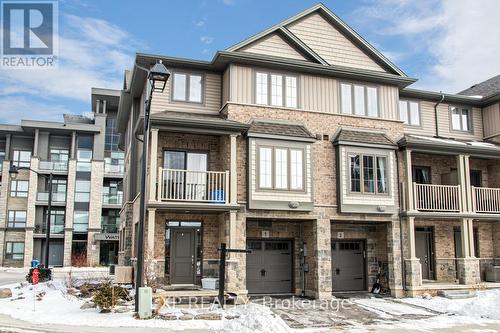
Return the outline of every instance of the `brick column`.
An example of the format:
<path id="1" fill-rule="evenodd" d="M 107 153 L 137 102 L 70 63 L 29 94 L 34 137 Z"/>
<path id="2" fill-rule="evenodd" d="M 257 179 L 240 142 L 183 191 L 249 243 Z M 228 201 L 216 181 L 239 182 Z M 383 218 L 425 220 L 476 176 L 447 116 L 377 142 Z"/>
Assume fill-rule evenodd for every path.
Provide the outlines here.
<path id="1" fill-rule="evenodd" d="M 394 220 L 387 223 L 387 247 L 389 278 L 389 286 L 391 290 L 391 295 L 395 297 L 402 297 L 403 295 L 402 277 L 401 238 L 400 239 L 401 233 L 400 226 L 398 220 Z"/>
<path id="2" fill-rule="evenodd" d="M 73 231 L 74 209 L 75 186 L 76 184 L 76 159 L 70 159 L 68 163 L 68 173 L 66 195 L 65 225 L 64 246 L 64 251 L 63 264 L 65 267 L 73 265 L 72 264 L 71 256 L 72 252 L 72 239 Z"/>
<path id="3" fill-rule="evenodd" d="M 33 248 L 34 244 L 33 239 L 33 232 L 35 225 L 35 204 L 37 195 L 38 185 L 38 175 L 34 172 L 30 171 L 29 176 L 29 187 L 27 205 L 26 223 L 24 258 L 24 266 L 29 267 L 33 258 Z M 38 171 L 39 159 L 36 157 L 32 157 L 30 166 L 33 171 Z M 50 212 L 48 212 L 48 213 L 50 217 Z"/>
<path id="4" fill-rule="evenodd" d="M 241 301 L 246 299 L 248 292 L 246 285 L 246 254 L 242 253 L 232 253 L 228 255 L 226 263 L 226 289 L 227 291 L 236 293 Z M 225 242 L 229 248 L 236 249 L 246 249 L 246 219 L 244 214 L 236 211 L 229 211 L 231 212 L 225 215 L 221 224 L 221 242 Z"/>
<path id="5" fill-rule="evenodd" d="M 92 161 L 91 180 L 91 186 L 89 210 L 88 238 L 87 243 L 87 262 L 88 266 L 95 266 L 99 265 L 100 249 L 100 242 L 94 240 L 94 235 L 101 232 L 102 201 L 104 165 L 104 161 Z"/>
<path id="6" fill-rule="evenodd" d="M 314 276 L 315 280 L 313 286 L 314 297 L 317 299 L 330 299 L 332 296 L 332 273 L 331 250 L 331 219 L 324 218 L 313 221 L 313 231 L 312 229 L 313 242 L 312 246 L 313 250 L 312 256 L 315 263 L 315 267 Z"/>

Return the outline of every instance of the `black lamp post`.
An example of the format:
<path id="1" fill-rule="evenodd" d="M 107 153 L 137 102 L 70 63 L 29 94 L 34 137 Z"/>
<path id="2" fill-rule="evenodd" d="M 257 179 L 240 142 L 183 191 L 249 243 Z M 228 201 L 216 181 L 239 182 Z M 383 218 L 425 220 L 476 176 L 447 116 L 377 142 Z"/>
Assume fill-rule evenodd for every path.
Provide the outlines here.
<path id="1" fill-rule="evenodd" d="M 34 170 L 29 167 L 18 167 L 12 164 L 11 165 L 9 170 L 9 174 L 11 179 L 15 180 L 19 174 L 19 170 L 29 170 L 44 178 L 48 180 L 48 202 L 47 223 L 45 243 L 45 250 L 44 267 L 49 269 L 49 254 L 50 232 L 51 223 L 50 220 L 51 216 L 52 194 L 52 189 L 53 175 L 51 172 L 48 176 L 40 173 Z"/>
<path id="2" fill-rule="evenodd" d="M 136 241 L 137 243 L 137 256 L 135 290 L 135 311 L 138 312 L 139 288 L 143 286 L 144 281 L 144 230 L 145 216 L 146 184 L 146 177 L 147 161 L 146 157 L 148 149 L 150 111 L 152 96 L 153 92 L 163 92 L 170 75 L 170 73 L 166 67 L 162 64 L 161 60 L 157 60 L 155 64 L 148 72 L 148 77 L 149 87 L 147 99 L 145 102 L 143 139 L 141 181 L 140 212 L 140 216 L 138 224 Z"/>

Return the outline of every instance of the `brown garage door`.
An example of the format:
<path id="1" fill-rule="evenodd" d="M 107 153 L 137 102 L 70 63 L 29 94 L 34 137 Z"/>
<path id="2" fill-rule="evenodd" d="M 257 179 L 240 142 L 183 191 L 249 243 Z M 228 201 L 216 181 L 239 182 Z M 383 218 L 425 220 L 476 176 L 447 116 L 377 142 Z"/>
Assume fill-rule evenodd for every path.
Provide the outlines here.
<path id="1" fill-rule="evenodd" d="M 332 241 L 332 284 L 333 291 L 359 291 L 366 290 L 365 273 L 364 246 L 364 241 L 347 240 L 345 241 Z"/>
<path id="2" fill-rule="evenodd" d="M 249 293 L 254 294 L 265 294 L 288 293 L 292 293 L 292 258 L 293 250 L 291 241 L 271 240 L 247 240 L 247 246 L 252 252 L 247 255 L 247 288 Z"/>

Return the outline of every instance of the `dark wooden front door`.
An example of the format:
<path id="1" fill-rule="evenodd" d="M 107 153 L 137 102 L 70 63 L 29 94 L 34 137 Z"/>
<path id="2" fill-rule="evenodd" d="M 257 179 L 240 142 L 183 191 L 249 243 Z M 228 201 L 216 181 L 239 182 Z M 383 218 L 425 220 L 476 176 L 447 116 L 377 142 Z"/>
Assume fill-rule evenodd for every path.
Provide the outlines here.
<path id="1" fill-rule="evenodd" d="M 431 280 L 435 279 L 434 265 L 435 261 L 434 252 L 433 231 L 433 227 L 417 227 L 415 231 L 415 245 L 416 257 L 420 259 L 421 266 L 422 270 L 422 279 L 427 280 Z"/>
<path id="2" fill-rule="evenodd" d="M 172 231 L 171 258 L 171 284 L 195 284 L 195 266 L 196 260 L 195 256 L 196 254 L 195 250 L 196 246 L 196 230 L 188 228 L 174 228 Z"/>

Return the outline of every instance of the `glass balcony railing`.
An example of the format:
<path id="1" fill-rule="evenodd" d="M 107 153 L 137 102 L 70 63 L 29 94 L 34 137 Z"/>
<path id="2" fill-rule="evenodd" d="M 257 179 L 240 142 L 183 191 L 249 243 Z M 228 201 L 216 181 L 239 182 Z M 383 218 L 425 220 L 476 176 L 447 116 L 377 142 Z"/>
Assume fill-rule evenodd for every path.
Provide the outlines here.
<path id="1" fill-rule="evenodd" d="M 59 203 L 67 202 L 66 201 L 66 192 L 53 192 L 52 195 L 52 202 Z M 46 202 L 48 202 L 49 192 L 38 192 L 37 195 L 37 201 Z"/>
<path id="2" fill-rule="evenodd" d="M 64 225 L 51 225 L 50 229 L 51 229 L 50 233 L 53 234 L 63 234 L 64 232 Z M 38 225 L 35 225 L 34 233 L 37 234 L 45 234 L 47 230 L 46 224 L 40 225 L 41 224 L 36 224 Z"/>
<path id="3" fill-rule="evenodd" d="M 68 169 L 68 163 L 67 161 L 63 162 L 55 161 L 40 161 L 39 164 L 39 168 L 40 170 L 53 171 L 67 171 Z"/>
<path id="4" fill-rule="evenodd" d="M 124 165 L 119 165 L 107 163 L 105 163 L 105 168 L 104 172 L 108 174 L 123 174 L 124 172 Z"/>
<path id="5" fill-rule="evenodd" d="M 123 201 L 123 192 L 118 192 L 116 193 L 111 194 L 107 193 L 103 193 L 103 204 L 114 205 L 121 205 Z"/>

